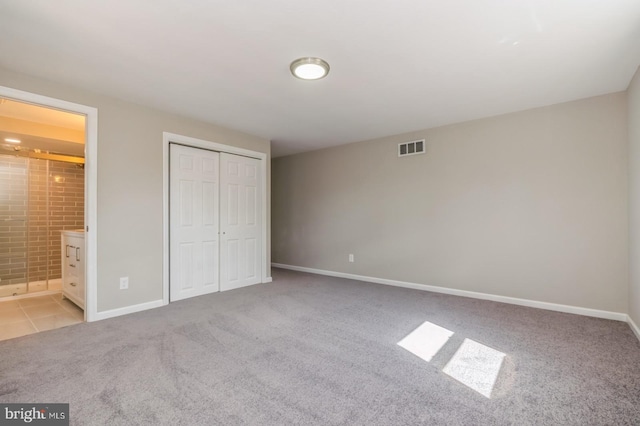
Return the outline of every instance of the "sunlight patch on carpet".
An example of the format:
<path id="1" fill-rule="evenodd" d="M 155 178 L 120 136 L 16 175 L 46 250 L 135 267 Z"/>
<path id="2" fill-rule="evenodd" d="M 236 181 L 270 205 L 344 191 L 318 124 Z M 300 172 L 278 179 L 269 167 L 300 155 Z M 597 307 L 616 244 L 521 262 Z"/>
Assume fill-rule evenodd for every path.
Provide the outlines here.
<path id="1" fill-rule="evenodd" d="M 490 398 L 495 383 L 498 377 L 505 355 L 506 354 L 469 339 L 465 339 L 454 355 L 444 368 L 443 372 L 486 397 Z"/>
<path id="2" fill-rule="evenodd" d="M 432 359 L 445 344 L 454 333 L 449 330 L 426 321 L 396 344 L 422 359 L 428 362 Z"/>

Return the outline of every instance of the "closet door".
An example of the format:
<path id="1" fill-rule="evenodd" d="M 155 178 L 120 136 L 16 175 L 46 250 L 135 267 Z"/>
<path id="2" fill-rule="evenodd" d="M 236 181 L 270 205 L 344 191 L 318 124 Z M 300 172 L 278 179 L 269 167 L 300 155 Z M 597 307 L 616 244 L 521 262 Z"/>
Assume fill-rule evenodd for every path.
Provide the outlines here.
<path id="1" fill-rule="evenodd" d="M 220 178 L 221 197 L 220 206 L 221 246 L 221 290 L 229 290 L 261 282 L 261 237 L 262 233 L 261 214 L 260 172 L 261 160 L 229 154 L 221 153 L 220 158 L 221 173 Z"/>
<path id="2" fill-rule="evenodd" d="M 171 143 L 170 148 L 170 277 L 170 300 L 174 301 L 209 293 L 219 291 L 219 153 Z"/>

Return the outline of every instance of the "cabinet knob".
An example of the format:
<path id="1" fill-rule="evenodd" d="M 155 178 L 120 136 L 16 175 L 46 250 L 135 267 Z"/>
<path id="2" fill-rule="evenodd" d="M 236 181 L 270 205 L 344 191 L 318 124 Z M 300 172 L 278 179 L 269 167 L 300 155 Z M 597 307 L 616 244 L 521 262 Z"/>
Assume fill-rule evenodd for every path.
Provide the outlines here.
<path id="1" fill-rule="evenodd" d="M 76 283 L 70 282 L 70 285 L 74 287 L 78 286 L 77 285 Z"/>

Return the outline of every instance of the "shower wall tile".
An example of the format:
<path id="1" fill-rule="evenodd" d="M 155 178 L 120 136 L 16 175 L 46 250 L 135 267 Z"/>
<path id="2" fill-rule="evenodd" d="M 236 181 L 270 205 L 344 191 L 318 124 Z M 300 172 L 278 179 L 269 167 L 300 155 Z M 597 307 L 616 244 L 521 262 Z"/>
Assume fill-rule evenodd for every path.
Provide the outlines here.
<path id="1" fill-rule="evenodd" d="M 7 285 L 25 282 L 26 274 L 26 263 L 27 231 L 26 224 L 27 186 L 28 182 L 27 167 L 27 160 L 23 158 L 4 156 L 0 156 L 0 235 L 2 239 L 0 246 L 0 285 Z"/>
<path id="2" fill-rule="evenodd" d="M 84 228 L 84 170 L 74 164 L 61 162 L 22 158 L 0 155 L 0 285 L 13 284 L 61 278 L 60 230 L 79 229 Z M 22 219 L 23 221 L 9 221 L 5 219 Z"/>
<path id="3" fill-rule="evenodd" d="M 84 228 L 84 169 L 75 164 L 58 162 L 51 162 L 50 175 L 51 175 L 50 188 L 56 199 L 50 201 L 50 214 L 52 218 L 52 223 L 50 227 L 49 256 L 50 279 L 61 277 L 61 235 L 60 230 L 71 230 Z"/>
<path id="4" fill-rule="evenodd" d="M 32 180 L 34 188 L 30 195 L 37 197 L 30 203 L 29 254 L 29 281 L 38 281 L 48 279 L 55 279 L 61 277 L 61 236 L 60 231 L 64 230 L 84 228 L 84 170 L 75 164 L 53 161 L 49 161 L 47 173 L 45 161 L 38 161 L 42 164 L 38 171 L 37 176 Z M 71 208 L 65 212 L 66 207 Z"/>

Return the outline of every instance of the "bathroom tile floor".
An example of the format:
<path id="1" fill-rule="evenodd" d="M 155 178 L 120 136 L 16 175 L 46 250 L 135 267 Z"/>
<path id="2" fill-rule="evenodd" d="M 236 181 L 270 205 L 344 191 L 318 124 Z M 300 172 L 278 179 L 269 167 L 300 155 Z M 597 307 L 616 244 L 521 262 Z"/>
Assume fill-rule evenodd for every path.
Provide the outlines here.
<path id="1" fill-rule="evenodd" d="M 59 328 L 83 322 L 84 318 L 84 311 L 67 299 L 62 297 L 62 293 L 57 294 L 26 298 L 7 301 L 0 301 L 0 341 L 38 332 Z"/>

